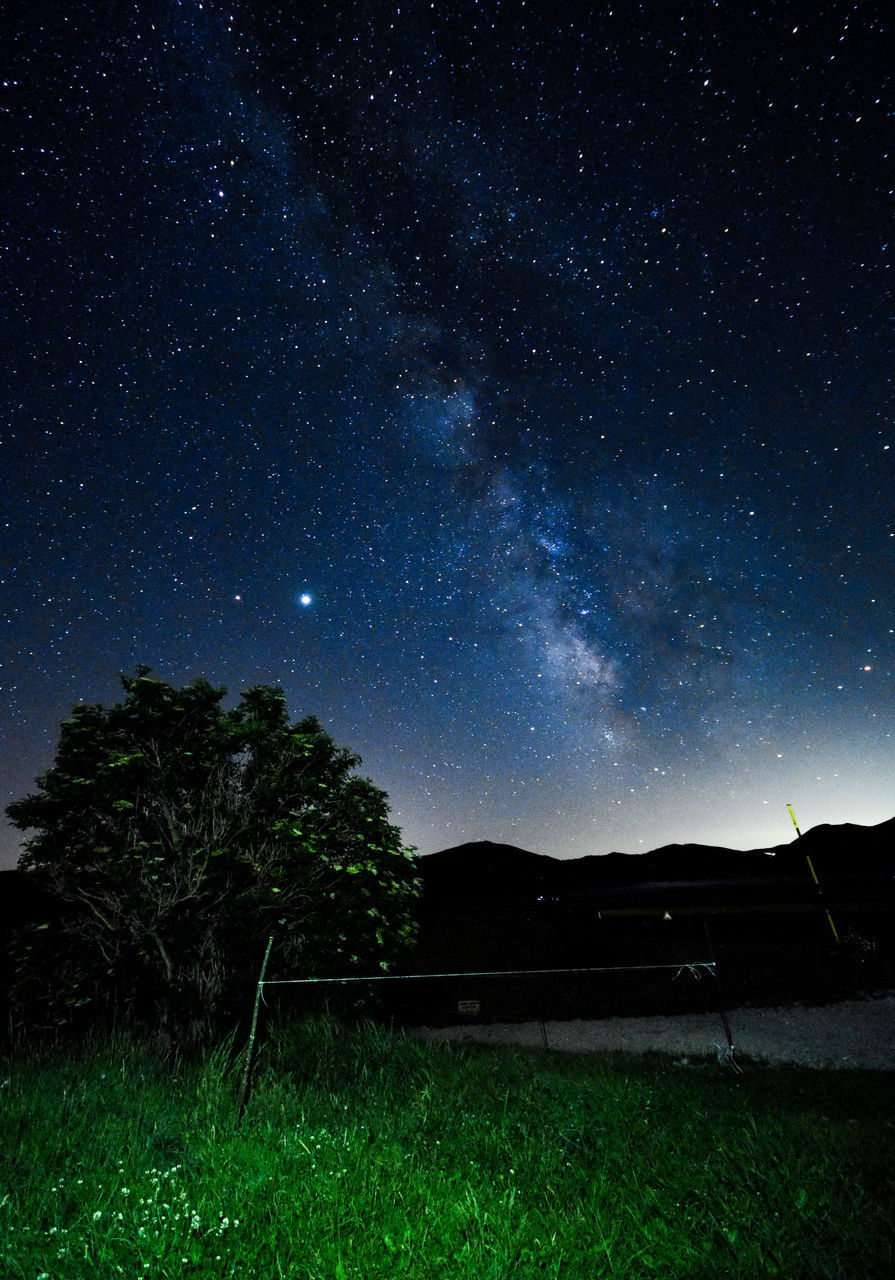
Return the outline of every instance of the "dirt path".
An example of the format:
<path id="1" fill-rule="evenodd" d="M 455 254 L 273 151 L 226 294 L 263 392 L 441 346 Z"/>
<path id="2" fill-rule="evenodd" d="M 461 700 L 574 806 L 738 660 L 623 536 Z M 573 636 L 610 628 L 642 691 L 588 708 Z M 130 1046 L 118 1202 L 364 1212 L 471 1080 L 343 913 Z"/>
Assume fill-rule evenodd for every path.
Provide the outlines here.
<path id="1" fill-rule="evenodd" d="M 861 1068 L 895 1070 L 895 993 L 886 993 L 824 1006 L 772 1008 L 738 1008 L 727 1013 L 737 1061 L 752 1059 L 830 1069 Z M 413 1033 L 420 1038 L 486 1044 L 512 1044 L 575 1052 L 627 1051 L 668 1053 L 678 1059 L 700 1060 L 710 1056 L 724 1059 L 728 1053 L 728 1038 L 719 1013 L 671 1016 L 470 1025 L 441 1028 L 422 1027 Z"/>

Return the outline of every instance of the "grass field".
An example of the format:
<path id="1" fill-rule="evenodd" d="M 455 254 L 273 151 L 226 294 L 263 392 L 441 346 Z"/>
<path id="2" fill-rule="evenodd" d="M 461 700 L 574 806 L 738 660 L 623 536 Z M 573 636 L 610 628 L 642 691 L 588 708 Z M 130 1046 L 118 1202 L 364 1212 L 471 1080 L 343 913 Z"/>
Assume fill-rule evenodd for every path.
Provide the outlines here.
<path id="1" fill-rule="evenodd" d="M 890 1075 L 868 1072 L 825 1073 L 747 1065 L 742 1077 L 716 1065 L 681 1066 L 660 1058 L 554 1056 L 548 1052 L 425 1045 L 369 1025 L 352 1031 L 320 1019 L 272 1036 L 261 1050 L 252 1095 L 241 1126 L 235 1125 L 240 1071 L 224 1046 L 199 1063 L 168 1063 L 132 1042 L 98 1042 L 78 1056 L 37 1052 L 4 1061 L 0 1094 L 0 1274 L 6 1280 L 85 1280 L 89 1277 L 251 1277 L 255 1280 L 303 1280 L 561 1277 L 565 1280 L 654 1277 L 890 1277 L 895 1274 L 892 1150 L 895 1103 Z"/>

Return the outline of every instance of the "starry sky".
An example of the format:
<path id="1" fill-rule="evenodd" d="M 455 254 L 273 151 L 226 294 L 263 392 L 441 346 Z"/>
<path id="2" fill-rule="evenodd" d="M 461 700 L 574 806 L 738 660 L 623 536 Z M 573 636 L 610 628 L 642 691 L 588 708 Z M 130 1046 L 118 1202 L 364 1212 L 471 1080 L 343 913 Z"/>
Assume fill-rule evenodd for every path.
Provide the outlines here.
<path id="1" fill-rule="evenodd" d="M 315 714 L 391 798 L 393 818 L 421 853 L 486 838 L 565 858 L 690 840 L 750 848 L 791 838 L 790 801 L 804 831 L 821 822 L 877 823 L 894 815 L 895 507 L 892 361 L 892 8 L 880 2 L 655 3 L 377 2 L 299 4 L 184 0 L 35 1 L 6 22 L 0 107 L 3 324 L 0 435 L 2 501 L 0 728 L 3 804 L 24 794 L 51 763 L 59 724 L 77 701 L 112 703 L 139 662 L 178 684 L 201 675 L 236 694 L 254 682 L 281 684 L 294 717 Z M 15 861 L 19 833 L 4 828 L 0 858 Z"/>

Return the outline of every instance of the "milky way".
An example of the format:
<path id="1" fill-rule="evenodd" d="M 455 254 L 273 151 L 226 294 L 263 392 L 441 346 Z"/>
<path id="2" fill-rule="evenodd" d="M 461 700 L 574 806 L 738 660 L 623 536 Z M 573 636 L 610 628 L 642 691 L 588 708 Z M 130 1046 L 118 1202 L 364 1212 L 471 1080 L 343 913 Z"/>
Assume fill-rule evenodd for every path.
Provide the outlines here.
<path id="1" fill-rule="evenodd" d="M 879 822 L 895 813 L 892 754 L 895 521 L 891 370 L 892 22 L 883 4 L 622 6 L 501 4 L 300 6 L 157 1 L 95 12 L 92 5 L 36 4 L 12 31 L 0 105 L 11 141 L 0 202 L 4 252 L 2 764 L 6 801 L 21 796 L 50 762 L 59 722 L 77 701 L 114 701 L 118 674 L 143 663 L 177 683 L 202 675 L 236 693 L 254 682 L 282 684 L 293 715 L 316 714 L 389 794 L 406 838 L 425 852 L 470 839 L 502 840 L 563 857 L 688 840 L 753 847 L 787 838 L 790 801 L 804 830 L 823 821 Z"/>

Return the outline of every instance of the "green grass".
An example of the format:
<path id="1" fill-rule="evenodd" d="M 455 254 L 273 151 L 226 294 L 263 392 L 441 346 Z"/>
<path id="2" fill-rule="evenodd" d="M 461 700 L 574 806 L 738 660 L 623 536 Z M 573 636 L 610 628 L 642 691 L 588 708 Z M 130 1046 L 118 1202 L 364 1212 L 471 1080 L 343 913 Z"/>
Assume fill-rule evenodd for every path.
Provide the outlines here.
<path id="1" fill-rule="evenodd" d="M 73 1280 L 188 1276 L 304 1280 L 560 1277 L 564 1280 L 655 1277 L 891 1277 L 895 1272 L 891 1154 L 895 1108 L 890 1075 L 871 1072 L 824 1073 L 749 1065 L 741 1077 L 714 1064 L 684 1067 L 662 1058 L 564 1056 L 547 1052 L 427 1045 L 368 1026 L 351 1032 L 321 1019 L 273 1036 L 263 1048 L 243 1124 L 235 1126 L 240 1071 L 222 1047 L 201 1063 L 169 1065 L 132 1042 L 103 1042 L 76 1057 L 35 1053 L 4 1062 L 0 1092 L 0 1275 L 6 1280 Z"/>

